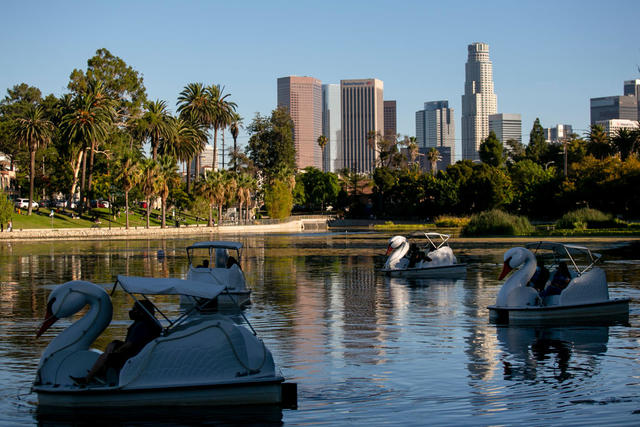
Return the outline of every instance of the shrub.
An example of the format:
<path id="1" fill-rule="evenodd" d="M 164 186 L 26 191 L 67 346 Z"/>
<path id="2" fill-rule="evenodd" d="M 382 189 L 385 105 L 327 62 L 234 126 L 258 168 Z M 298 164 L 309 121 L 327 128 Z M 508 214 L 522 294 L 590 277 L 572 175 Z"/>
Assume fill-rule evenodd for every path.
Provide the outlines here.
<path id="1" fill-rule="evenodd" d="M 510 236 L 517 235 L 525 235 L 530 234 L 535 230 L 526 217 L 513 215 L 494 209 L 477 214 L 472 216 L 467 226 L 462 229 L 462 235 L 468 236 L 489 235 L 506 235 Z"/>
<path id="2" fill-rule="evenodd" d="M 594 229 L 617 228 L 627 228 L 628 224 L 621 220 L 613 218 L 612 216 L 595 209 L 587 208 L 583 208 L 566 213 L 556 223 L 556 227 L 562 229 Z"/>
<path id="3" fill-rule="evenodd" d="M 281 219 L 288 217 L 291 213 L 293 206 L 293 195 L 288 183 L 284 181 L 276 180 L 271 186 L 267 187 L 264 198 L 265 208 L 270 218 Z"/>
<path id="4" fill-rule="evenodd" d="M 469 223 L 470 219 L 469 217 L 458 217 L 452 216 L 442 215 L 435 218 L 434 221 L 437 227 L 465 227 Z"/>

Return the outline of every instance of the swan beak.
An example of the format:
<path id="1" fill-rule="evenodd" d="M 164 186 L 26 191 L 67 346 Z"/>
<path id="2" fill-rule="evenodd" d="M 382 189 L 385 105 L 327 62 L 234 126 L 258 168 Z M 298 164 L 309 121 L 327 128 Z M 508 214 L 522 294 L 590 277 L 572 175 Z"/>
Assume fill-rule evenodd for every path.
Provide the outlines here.
<path id="1" fill-rule="evenodd" d="M 58 319 L 57 317 L 52 314 L 50 307 L 47 307 L 47 312 L 45 316 L 45 320 L 43 322 L 36 335 L 36 338 L 38 338 L 55 323 Z"/>
<path id="2" fill-rule="evenodd" d="M 387 256 L 395 249 L 390 245 L 389 245 L 387 250 L 385 256 Z"/>
<path id="3" fill-rule="evenodd" d="M 510 261 L 510 258 L 504 262 L 503 269 L 499 277 L 498 276 L 498 280 L 502 280 L 512 269 L 513 268 L 509 265 Z"/>

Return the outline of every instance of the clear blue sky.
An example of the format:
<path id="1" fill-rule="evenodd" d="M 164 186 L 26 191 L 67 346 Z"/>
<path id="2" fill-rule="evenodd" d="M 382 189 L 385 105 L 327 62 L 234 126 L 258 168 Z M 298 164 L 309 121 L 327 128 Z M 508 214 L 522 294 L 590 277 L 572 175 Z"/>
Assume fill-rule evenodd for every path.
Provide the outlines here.
<path id="1" fill-rule="evenodd" d="M 384 81 L 384 97 L 398 101 L 398 133 L 415 135 L 415 113 L 426 101 L 446 99 L 455 110 L 456 138 L 460 139 L 461 96 L 464 89 L 464 70 L 468 44 L 477 41 L 489 43 L 499 112 L 522 114 L 525 143 L 535 117 L 539 117 L 544 127 L 566 122 L 582 132 L 589 124 L 589 98 L 622 94 L 624 80 L 639 78 L 640 50 L 640 1 L 471 1 L 277 1 L 54 1 L 4 0 L 0 6 L 0 95 L 6 95 L 6 89 L 23 82 L 40 88 L 44 95 L 65 93 L 70 73 L 75 68 L 86 69 L 87 59 L 103 46 L 143 74 L 149 99 L 165 99 L 174 110 L 178 93 L 190 82 L 223 84 L 247 123 L 258 112 L 268 115 L 276 103 L 276 78 L 289 75 L 308 75 L 330 84 L 351 78 L 377 78 Z"/>

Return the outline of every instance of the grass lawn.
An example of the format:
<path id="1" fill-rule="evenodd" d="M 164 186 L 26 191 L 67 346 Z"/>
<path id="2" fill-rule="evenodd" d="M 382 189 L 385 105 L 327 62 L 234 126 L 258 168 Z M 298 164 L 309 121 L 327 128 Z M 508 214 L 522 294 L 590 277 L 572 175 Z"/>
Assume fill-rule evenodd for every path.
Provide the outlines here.
<path id="1" fill-rule="evenodd" d="M 95 228 L 125 227 L 126 223 L 126 217 L 123 211 L 115 219 L 109 209 L 101 208 L 90 209 L 79 218 L 75 217 L 75 213 L 69 210 L 55 209 L 53 218 L 50 217 L 50 208 L 40 208 L 38 212 L 34 211 L 31 216 L 26 215 L 26 210 L 20 214 L 14 213 L 12 220 L 14 230 L 27 229 Z M 131 209 L 129 215 L 129 222 L 130 228 L 141 227 L 146 227 L 146 212 L 142 209 Z M 160 210 L 151 210 L 149 226 L 161 226 L 161 214 Z M 167 227 L 171 227 L 176 224 L 168 211 L 166 218 Z M 180 224 L 197 224 L 194 218 L 186 217 Z M 208 219 L 200 219 L 197 223 L 201 225 L 206 225 Z"/>

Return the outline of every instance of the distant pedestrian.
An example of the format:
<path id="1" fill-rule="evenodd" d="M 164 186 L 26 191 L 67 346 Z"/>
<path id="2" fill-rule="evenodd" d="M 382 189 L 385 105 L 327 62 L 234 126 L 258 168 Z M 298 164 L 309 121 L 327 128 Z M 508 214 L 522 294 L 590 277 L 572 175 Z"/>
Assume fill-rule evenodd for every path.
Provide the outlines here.
<path id="1" fill-rule="evenodd" d="M 10 232 L 12 231 L 12 222 L 13 221 L 9 220 L 7 229 L 9 233 Z"/>

